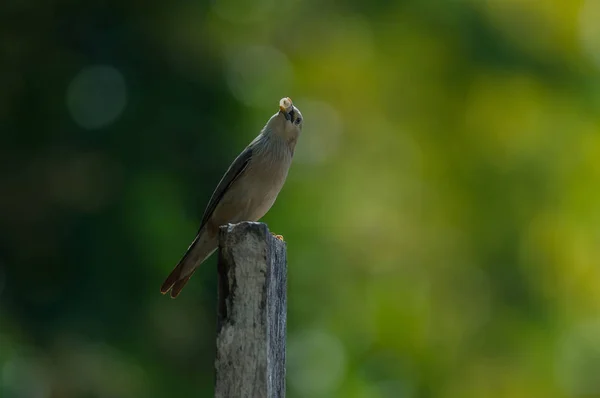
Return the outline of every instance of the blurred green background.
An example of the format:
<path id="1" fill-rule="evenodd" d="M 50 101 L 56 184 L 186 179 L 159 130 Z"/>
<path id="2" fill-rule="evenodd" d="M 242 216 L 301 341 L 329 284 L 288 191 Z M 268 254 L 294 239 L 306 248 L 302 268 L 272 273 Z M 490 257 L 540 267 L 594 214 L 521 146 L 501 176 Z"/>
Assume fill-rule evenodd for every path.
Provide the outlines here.
<path id="1" fill-rule="evenodd" d="M 287 1 L 215 1 L 3 0 L 0 11 L 0 398 L 47 398 L 212 397 L 216 287 L 215 255 L 199 270 L 176 301 L 159 294 L 159 286 L 191 242 L 208 199 L 227 166 L 277 110 L 279 98 L 289 95 L 306 117 L 288 182 L 264 222 L 287 239 L 289 267 L 288 350 L 288 396 L 362 398 L 599 397 L 600 387 L 600 1 L 516 0 Z"/>

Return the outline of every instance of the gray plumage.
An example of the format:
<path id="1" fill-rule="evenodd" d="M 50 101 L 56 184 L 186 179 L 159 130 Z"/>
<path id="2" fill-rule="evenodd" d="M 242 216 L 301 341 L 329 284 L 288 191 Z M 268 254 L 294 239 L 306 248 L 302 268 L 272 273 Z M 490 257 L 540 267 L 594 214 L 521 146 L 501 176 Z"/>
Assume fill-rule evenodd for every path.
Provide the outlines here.
<path id="1" fill-rule="evenodd" d="M 243 221 L 257 221 L 265 215 L 274 203 L 286 179 L 292 160 L 296 143 L 302 130 L 303 122 L 302 114 L 292 103 L 291 98 L 283 98 L 280 102 L 280 111 L 270 118 L 260 133 L 233 162 L 219 183 L 207 205 L 196 237 L 183 257 L 161 286 L 161 292 L 164 294 L 171 290 L 171 297 L 176 297 L 190 278 L 197 267 L 217 249 L 219 227 L 228 223 L 235 223 Z"/>

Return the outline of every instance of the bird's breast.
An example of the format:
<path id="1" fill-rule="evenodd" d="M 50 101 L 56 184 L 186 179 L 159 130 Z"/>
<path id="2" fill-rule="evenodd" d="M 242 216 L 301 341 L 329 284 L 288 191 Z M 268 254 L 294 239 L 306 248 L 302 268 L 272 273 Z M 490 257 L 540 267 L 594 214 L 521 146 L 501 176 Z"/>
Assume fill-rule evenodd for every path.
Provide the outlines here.
<path id="1" fill-rule="evenodd" d="M 248 205 L 248 218 L 251 220 L 257 220 L 263 217 L 272 206 L 275 201 L 285 182 L 291 162 L 291 156 L 282 156 L 276 160 L 265 156 L 254 158 L 248 166 L 247 173 L 248 180 L 252 182 L 251 187 L 247 193 Z"/>

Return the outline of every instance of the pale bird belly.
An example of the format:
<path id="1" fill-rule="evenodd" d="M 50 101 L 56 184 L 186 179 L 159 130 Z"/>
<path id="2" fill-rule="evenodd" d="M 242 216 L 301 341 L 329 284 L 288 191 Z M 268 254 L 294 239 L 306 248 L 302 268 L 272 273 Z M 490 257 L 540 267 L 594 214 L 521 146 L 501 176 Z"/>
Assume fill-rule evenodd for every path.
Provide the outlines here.
<path id="1" fill-rule="evenodd" d="M 248 205 L 244 220 L 253 221 L 258 221 L 267 213 L 274 203 L 285 182 L 291 160 L 291 159 L 281 159 L 277 161 L 273 161 L 267 160 L 261 163 L 250 165 L 248 172 L 248 176 L 253 182 L 252 189 L 247 192 L 248 198 Z M 279 167 L 272 167 L 276 165 Z"/>
<path id="2" fill-rule="evenodd" d="M 257 221 L 263 217 L 270 209 L 274 203 L 278 195 L 281 188 L 281 184 L 279 187 L 271 187 L 271 190 L 263 195 L 257 195 L 256 197 L 250 198 L 247 217 L 249 221 Z"/>
<path id="3" fill-rule="evenodd" d="M 214 221 L 219 225 L 244 221 L 258 221 L 267 213 L 274 203 L 284 183 L 287 176 L 287 168 L 282 171 L 269 170 L 267 172 L 250 168 L 247 175 L 243 176 L 245 184 L 234 184 L 227 193 L 215 210 L 214 215 Z"/>

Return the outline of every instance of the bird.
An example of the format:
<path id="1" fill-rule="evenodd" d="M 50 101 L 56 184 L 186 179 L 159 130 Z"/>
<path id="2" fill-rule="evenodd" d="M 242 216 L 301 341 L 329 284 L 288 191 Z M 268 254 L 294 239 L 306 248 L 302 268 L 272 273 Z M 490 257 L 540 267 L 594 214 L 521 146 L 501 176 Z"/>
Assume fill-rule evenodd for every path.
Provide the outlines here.
<path id="1" fill-rule="evenodd" d="M 165 280 L 160 289 L 162 294 L 170 293 L 171 298 L 176 298 L 199 266 L 217 250 L 219 227 L 226 224 L 247 221 L 258 221 L 270 210 L 285 182 L 294 154 L 297 142 L 302 131 L 304 121 L 302 114 L 289 97 L 280 99 L 278 112 L 271 116 L 258 135 L 235 159 L 221 179 L 208 202 L 195 238 L 183 256 Z M 273 234 L 278 239 L 283 240 L 282 236 Z"/>

